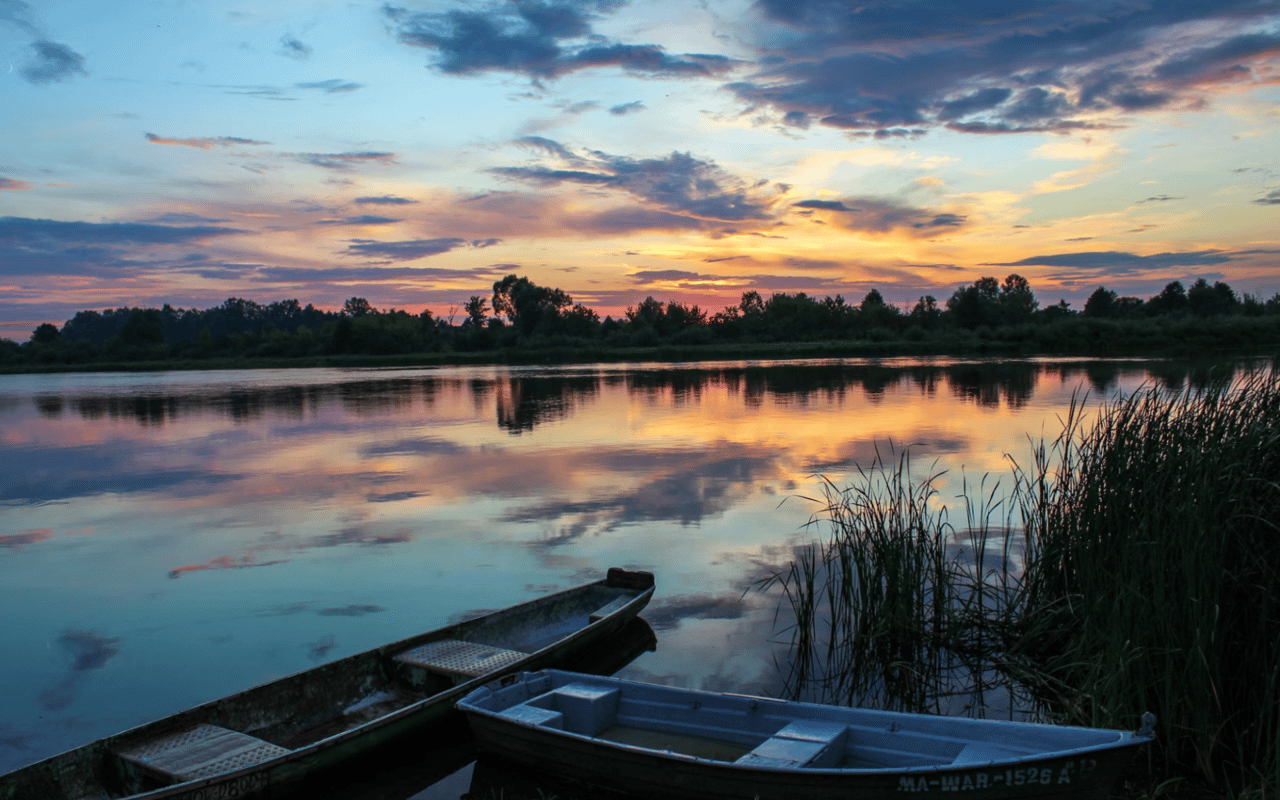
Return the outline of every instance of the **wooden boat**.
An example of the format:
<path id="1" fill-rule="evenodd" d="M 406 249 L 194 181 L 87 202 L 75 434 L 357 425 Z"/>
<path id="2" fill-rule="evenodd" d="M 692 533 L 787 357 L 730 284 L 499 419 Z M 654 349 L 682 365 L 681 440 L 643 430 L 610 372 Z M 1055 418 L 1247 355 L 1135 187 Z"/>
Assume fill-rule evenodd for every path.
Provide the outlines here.
<path id="1" fill-rule="evenodd" d="M 967 800 L 1002 800 L 1006 798 L 1102 798 L 1125 769 L 1137 747 L 1150 739 L 1154 717 L 1146 716 L 1140 733 L 866 710 L 658 686 L 553 670 L 509 676 L 475 691 L 459 702 L 481 748 L 513 761 L 603 787 L 646 797 L 753 800 L 898 799 L 913 796 L 957 794 Z"/>
<path id="2" fill-rule="evenodd" d="M 95 742 L 0 776 L 0 800 L 199 800 L 275 796 L 315 774 L 384 745 L 424 734 L 454 714 L 455 701 L 495 677 L 564 662 L 624 627 L 647 604 L 653 593 L 653 575 L 611 568 L 607 578 L 344 658 Z"/>

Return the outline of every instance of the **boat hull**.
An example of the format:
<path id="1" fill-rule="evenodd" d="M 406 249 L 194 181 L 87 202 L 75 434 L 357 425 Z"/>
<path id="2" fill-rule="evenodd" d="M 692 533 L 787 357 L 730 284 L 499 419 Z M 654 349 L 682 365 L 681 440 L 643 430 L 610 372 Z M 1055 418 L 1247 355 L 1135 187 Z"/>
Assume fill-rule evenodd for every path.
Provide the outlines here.
<path id="1" fill-rule="evenodd" d="M 627 692 L 640 684 L 546 671 L 543 675 L 556 675 L 559 685 L 540 696 L 545 697 L 566 686 L 622 690 L 613 719 L 662 729 L 664 714 L 671 725 L 653 735 L 654 748 L 602 739 L 616 728 L 588 735 L 567 709 L 563 719 L 548 723 L 516 704 L 500 710 L 483 688 L 460 703 L 481 748 L 519 764 L 629 794 L 703 800 L 836 800 L 880 800 L 955 796 L 959 800 L 1015 800 L 1027 798 L 1103 798 L 1126 769 L 1135 749 L 1145 740 L 1117 730 L 1109 744 L 1018 758 L 991 758 L 976 762 L 875 768 L 822 768 L 802 765 L 761 765 L 760 753 L 775 755 L 798 742 L 800 750 L 812 743 L 778 739 L 775 735 L 791 721 L 815 721 L 821 726 L 841 726 L 842 713 L 855 710 L 661 688 L 666 693 L 651 700 L 652 711 L 641 711 L 641 702 L 627 700 Z M 664 736 L 690 738 L 672 731 L 692 731 L 699 712 L 710 719 L 719 736 L 733 736 L 735 703 L 741 711 L 739 747 L 752 750 L 737 760 L 757 764 L 733 763 L 734 754 L 709 756 L 661 749 Z M 872 726 L 885 724 L 883 739 L 892 738 L 895 730 L 914 736 L 908 727 L 917 716 L 934 722 L 945 718 L 879 713 L 874 718 L 850 717 L 848 731 L 836 737 L 850 755 L 858 749 L 854 741 L 891 746 L 875 739 Z M 932 744 L 921 740 L 920 747 L 940 754 L 937 759 L 955 759 L 964 748 L 962 736 L 982 732 L 971 724 L 985 721 L 957 720 L 964 724 L 950 737 L 940 734 Z M 556 713 L 558 705 L 532 693 L 534 711 Z M 1016 723 L 994 723 L 1002 736 L 1016 737 L 1021 729 Z M 1046 738 L 1045 726 L 1030 726 L 1037 737 Z M 838 755 L 825 750 L 822 757 L 833 761 Z"/>
<path id="2" fill-rule="evenodd" d="M 288 796 L 308 779 L 393 743 L 424 737 L 443 726 L 463 724 L 455 702 L 487 681 L 519 671 L 558 665 L 583 654 L 630 623 L 653 594 L 652 575 L 611 570 L 609 578 L 393 643 L 270 683 L 92 743 L 0 777 L 0 800 L 220 800 L 224 798 L 271 798 Z M 184 780 L 160 771 L 156 764 L 171 770 L 147 743 L 166 743 L 205 726 L 285 752 L 265 760 Z M 397 660 L 396 655 L 443 643 L 472 644 L 508 657 L 493 669 L 484 669 L 484 659 L 463 667 L 479 674 L 439 671 L 430 664 Z"/>

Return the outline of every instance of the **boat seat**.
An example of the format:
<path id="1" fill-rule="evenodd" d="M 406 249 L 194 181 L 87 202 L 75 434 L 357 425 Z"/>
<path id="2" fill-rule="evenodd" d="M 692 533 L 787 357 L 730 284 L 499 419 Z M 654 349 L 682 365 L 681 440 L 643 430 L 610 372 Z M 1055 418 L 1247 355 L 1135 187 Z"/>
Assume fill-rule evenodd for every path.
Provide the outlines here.
<path id="1" fill-rule="evenodd" d="M 564 716 L 563 729 L 588 736 L 595 736 L 613 724 L 616 718 L 620 694 L 617 688 L 603 688 L 581 683 L 572 683 L 561 687 L 552 693 L 555 708 Z"/>
<path id="2" fill-rule="evenodd" d="M 115 755 L 130 763 L 180 782 L 198 779 L 259 764 L 289 753 L 287 749 L 246 734 L 209 724 L 202 724 L 190 730 L 146 741 L 130 747 L 115 749 Z"/>
<path id="3" fill-rule="evenodd" d="M 593 623 L 621 609 L 631 602 L 634 598 L 626 595 L 620 595 L 612 601 L 593 612 L 589 616 L 589 622 Z"/>
<path id="4" fill-rule="evenodd" d="M 472 642 L 445 639 L 430 642 L 394 656 L 394 660 L 406 665 L 468 678 L 479 677 L 512 665 L 527 657 L 528 653 Z"/>
<path id="5" fill-rule="evenodd" d="M 974 742 L 966 745 L 956 756 L 952 764 L 976 764 L 1027 756 L 1025 751 L 1019 752 L 981 742 Z"/>
<path id="6" fill-rule="evenodd" d="M 557 711 L 532 706 L 525 704 L 518 704 L 500 712 L 500 716 L 516 721 L 532 725 L 537 725 L 560 730 L 564 730 L 564 719 L 563 714 Z"/>
<path id="7" fill-rule="evenodd" d="M 789 724 L 734 763 L 741 765 L 771 768 L 795 767 L 834 768 L 844 753 L 848 726 L 814 720 L 798 720 Z"/>

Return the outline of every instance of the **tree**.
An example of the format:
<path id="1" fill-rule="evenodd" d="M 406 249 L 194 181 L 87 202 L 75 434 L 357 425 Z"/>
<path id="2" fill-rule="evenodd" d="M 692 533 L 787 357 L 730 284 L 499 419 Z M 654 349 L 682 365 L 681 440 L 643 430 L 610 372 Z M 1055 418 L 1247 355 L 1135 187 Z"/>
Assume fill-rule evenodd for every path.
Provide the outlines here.
<path id="1" fill-rule="evenodd" d="M 1099 286 L 1086 301 L 1083 310 L 1084 316 L 1095 318 L 1109 318 L 1115 316 L 1117 312 L 1117 293 Z"/>
<path id="2" fill-rule="evenodd" d="M 506 315 L 520 334 L 527 335 L 535 332 L 550 334 L 558 332 L 562 318 L 562 312 L 572 306 L 572 298 L 560 289 L 537 286 L 526 277 L 518 277 L 512 273 L 493 285 L 492 307 L 495 313 Z"/>
<path id="3" fill-rule="evenodd" d="M 1210 286 L 1204 278 L 1197 280 L 1187 292 L 1188 306 L 1193 313 L 1204 316 L 1213 316 L 1230 313 L 1237 310 L 1240 302 L 1233 289 L 1227 284 L 1219 281 Z"/>
<path id="4" fill-rule="evenodd" d="M 1076 313 L 1070 309 L 1070 304 L 1061 298 L 1058 303 L 1047 307 L 1040 312 L 1046 320 L 1055 320 L 1064 318 Z"/>
<path id="5" fill-rule="evenodd" d="M 52 344 L 60 338 L 59 330 L 55 325 L 48 323 L 43 323 L 35 328 L 30 338 L 30 341 L 43 344 Z"/>
<path id="6" fill-rule="evenodd" d="M 757 290 L 751 290 L 743 293 L 739 306 L 743 316 L 762 315 L 765 309 L 763 299 Z"/>
<path id="7" fill-rule="evenodd" d="M 885 302 L 880 292 L 873 287 L 864 297 L 860 305 L 860 310 L 865 313 L 869 313 L 884 306 Z"/>
<path id="8" fill-rule="evenodd" d="M 1035 298 L 1027 280 L 1018 274 L 1009 274 L 1000 289 L 999 302 L 1003 315 L 1003 321 L 1009 324 L 1019 324 L 1029 322 L 1038 306 L 1038 302 Z"/>
<path id="9" fill-rule="evenodd" d="M 1146 302 L 1146 310 L 1151 313 L 1159 315 L 1171 314 L 1186 311 L 1188 307 L 1188 300 L 1186 290 L 1181 282 L 1176 280 L 1167 284 L 1161 292 Z"/>
<path id="10" fill-rule="evenodd" d="M 134 309 L 129 315 L 120 331 L 121 338 L 126 344 L 143 346 L 164 343 L 164 330 L 163 319 L 158 309 Z"/>
<path id="11" fill-rule="evenodd" d="M 938 306 L 936 298 L 931 295 L 921 296 L 910 312 L 911 321 L 926 329 L 932 329 L 937 325 L 942 313 Z"/>
<path id="12" fill-rule="evenodd" d="M 652 296 L 648 296 L 636 306 L 630 306 L 626 309 L 625 316 L 632 325 L 645 325 L 657 331 L 661 328 L 662 324 L 665 320 L 666 310 L 663 304 Z"/>
<path id="13" fill-rule="evenodd" d="M 993 327 L 999 324 L 1002 318 L 999 302 L 1000 281 L 993 277 L 982 277 L 968 287 L 961 287 L 946 301 L 947 309 L 961 327 L 973 329 L 983 325 Z"/>
<path id="14" fill-rule="evenodd" d="M 486 299 L 480 296 L 471 296 L 467 303 L 463 306 L 469 318 L 463 324 L 472 328 L 479 329 L 484 327 L 487 319 L 487 314 L 488 308 Z"/>
<path id="15" fill-rule="evenodd" d="M 367 299 L 359 297 L 353 297 L 345 301 L 342 313 L 350 317 L 359 317 L 364 315 L 377 313 L 377 311 Z"/>

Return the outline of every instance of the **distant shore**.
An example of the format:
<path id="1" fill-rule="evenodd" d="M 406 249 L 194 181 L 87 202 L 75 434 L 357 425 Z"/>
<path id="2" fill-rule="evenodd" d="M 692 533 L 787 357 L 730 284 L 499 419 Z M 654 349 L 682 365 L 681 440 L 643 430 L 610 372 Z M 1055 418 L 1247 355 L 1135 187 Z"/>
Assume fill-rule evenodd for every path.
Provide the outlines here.
<path id="1" fill-rule="evenodd" d="M 1047 356 L 1092 357 L 1211 358 L 1238 355 L 1280 355 L 1280 337 L 1264 341 L 1221 341 L 1221 337 L 1209 337 L 1199 342 L 1148 343 L 1143 346 L 1097 346 L 1093 341 L 1074 347 L 1036 348 L 1031 342 L 960 337 L 950 340 L 933 340 L 725 343 L 694 345 L 659 345 L 647 347 L 615 347 L 593 344 L 530 348 L 511 348 L 469 352 L 427 352 L 380 355 L 364 354 L 338 354 L 295 356 L 248 356 L 101 361 L 88 363 L 0 363 L 0 374 L 190 371 L 316 368 L 401 368 L 467 365 L 514 365 L 804 359 L 813 358 L 978 357 L 1026 358 Z"/>

